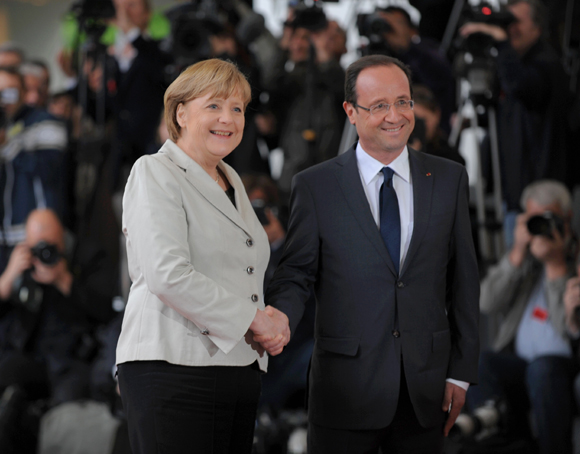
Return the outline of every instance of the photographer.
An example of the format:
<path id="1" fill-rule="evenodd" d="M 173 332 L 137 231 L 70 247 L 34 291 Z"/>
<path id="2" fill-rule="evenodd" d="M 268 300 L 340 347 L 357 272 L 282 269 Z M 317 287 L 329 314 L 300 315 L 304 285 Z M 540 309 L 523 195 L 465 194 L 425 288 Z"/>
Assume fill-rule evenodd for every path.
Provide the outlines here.
<path id="1" fill-rule="evenodd" d="M 569 141 L 568 113 L 572 98 L 569 93 L 569 83 L 563 66 L 557 54 L 544 39 L 545 21 L 548 15 L 541 0 L 509 0 L 507 8 L 515 20 L 505 29 L 499 26 L 485 23 L 467 23 L 459 31 L 464 38 L 479 34 L 487 35 L 495 41 L 498 54 L 496 62 L 501 92 L 498 109 L 498 140 L 502 178 L 503 197 L 507 210 L 505 232 L 507 247 L 511 246 L 513 225 L 518 208 L 518 202 L 524 187 L 535 180 L 549 178 L 568 183 L 576 182 L 575 170 L 570 161 L 572 150 Z"/>
<path id="2" fill-rule="evenodd" d="M 46 112 L 25 105 L 24 98 L 25 86 L 23 76 L 14 68 L 0 67 L 0 110 L 6 115 L 6 123 L 0 132 L 0 191 L 1 195 L 0 216 L 2 223 L 0 230 L 0 270 L 4 270 L 10 253 L 13 247 L 24 239 L 24 222 L 29 213 L 36 208 L 53 208 L 60 216 L 64 209 L 64 191 L 62 182 L 64 154 L 67 144 L 67 133 L 64 124 Z"/>
<path id="3" fill-rule="evenodd" d="M 77 244 L 70 260 L 66 258 L 64 229 L 53 210 L 35 210 L 29 216 L 26 223 L 26 239 L 14 248 L 7 267 L 0 277 L 0 394 L 9 386 L 18 385 L 25 393 L 27 400 L 46 399 L 49 406 L 88 397 L 89 393 L 89 364 L 97 352 L 97 346 L 93 336 L 94 329 L 114 316 L 111 304 L 114 278 L 106 256 L 90 246 Z"/>
<path id="4" fill-rule="evenodd" d="M 284 197 L 289 194 L 292 177 L 298 172 L 335 156 L 339 147 L 340 140 L 344 125 L 343 97 L 344 71 L 333 53 L 329 34 L 334 33 L 322 9 L 315 7 L 305 7 L 301 5 L 293 10 L 294 17 L 288 25 L 292 30 L 288 40 L 288 50 L 280 53 L 279 59 L 275 64 L 277 68 L 276 75 L 272 81 L 265 81 L 265 87 L 270 93 L 270 107 L 275 114 L 278 126 L 279 146 L 284 152 L 284 164 L 278 183 Z"/>
<path id="5" fill-rule="evenodd" d="M 530 430 L 527 423 L 530 411 L 540 453 L 572 453 L 571 432 L 573 412 L 572 384 L 577 368 L 566 327 L 566 313 L 563 298 L 567 279 L 572 275 L 576 246 L 570 226 L 571 210 L 570 194 L 563 184 L 552 180 L 540 180 L 526 187 L 522 194 L 521 205 L 525 211 L 518 216 L 514 233 L 514 245 L 498 264 L 490 268 L 481 286 L 480 306 L 483 313 L 502 315 L 502 321 L 493 344 L 493 351 L 484 352 L 480 359 L 480 386 L 469 388 L 468 402 L 472 411 L 491 399 L 506 400 L 513 417 L 509 425 L 513 434 L 530 438 Z"/>
<path id="6" fill-rule="evenodd" d="M 377 9 L 376 14 L 388 24 L 388 30 L 383 33 L 386 53 L 399 59 L 409 66 L 412 72 L 414 83 L 425 85 L 433 92 L 441 111 L 440 126 L 447 135 L 450 131 L 450 118 L 455 109 L 455 81 L 450 64 L 446 58 L 439 53 L 438 44 L 433 40 L 421 37 L 418 31 L 420 14 L 409 4 L 403 1 L 394 3 L 396 5 Z"/>

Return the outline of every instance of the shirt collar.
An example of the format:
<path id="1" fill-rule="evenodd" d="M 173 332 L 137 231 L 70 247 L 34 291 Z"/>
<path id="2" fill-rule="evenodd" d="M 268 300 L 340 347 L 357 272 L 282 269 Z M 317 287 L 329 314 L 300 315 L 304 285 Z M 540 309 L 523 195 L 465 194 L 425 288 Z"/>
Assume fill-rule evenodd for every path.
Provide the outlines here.
<path id="1" fill-rule="evenodd" d="M 359 142 L 356 148 L 356 153 L 357 163 L 365 185 L 368 185 L 378 174 L 385 165 L 365 152 Z M 407 146 L 405 146 L 403 150 L 397 158 L 388 165 L 394 172 L 406 182 L 410 182 L 410 175 L 409 156 Z"/>

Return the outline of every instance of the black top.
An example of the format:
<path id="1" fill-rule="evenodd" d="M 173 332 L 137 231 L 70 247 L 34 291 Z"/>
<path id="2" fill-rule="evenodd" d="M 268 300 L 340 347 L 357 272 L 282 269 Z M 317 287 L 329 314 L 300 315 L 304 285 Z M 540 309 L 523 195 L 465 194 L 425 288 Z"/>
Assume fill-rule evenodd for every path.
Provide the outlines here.
<path id="1" fill-rule="evenodd" d="M 235 198 L 235 191 L 233 187 L 233 186 L 230 185 L 228 189 L 225 192 L 228 197 L 234 206 L 234 207 L 238 208 L 236 207 Z"/>

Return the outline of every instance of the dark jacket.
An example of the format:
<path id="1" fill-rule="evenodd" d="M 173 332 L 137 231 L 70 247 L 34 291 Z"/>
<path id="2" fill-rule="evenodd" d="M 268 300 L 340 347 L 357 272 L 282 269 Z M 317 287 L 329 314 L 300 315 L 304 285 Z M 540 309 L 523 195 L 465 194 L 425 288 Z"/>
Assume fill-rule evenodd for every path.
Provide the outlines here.
<path id="1" fill-rule="evenodd" d="M 568 117 L 572 98 L 569 92 L 569 83 L 560 59 L 553 49 L 543 41 L 538 41 L 521 59 L 507 42 L 498 44 L 498 72 L 501 88 L 498 123 L 500 158 L 504 196 L 508 209 L 518 209 L 522 191 L 527 185 L 536 180 L 549 178 L 568 183 L 570 150 L 569 143 L 570 137 Z"/>
<path id="2" fill-rule="evenodd" d="M 425 427 L 433 427 L 443 423 L 445 414 L 441 409 L 447 377 L 473 383 L 477 381 L 478 351 L 479 279 L 469 219 L 467 174 L 464 167 L 448 160 L 409 150 L 409 162 L 413 185 L 414 227 L 406 259 L 398 276 L 369 207 L 358 169 L 355 150 L 351 149 L 338 157 L 301 172 L 294 178 L 289 225 L 284 254 L 266 295 L 266 301 L 288 315 L 292 333 L 301 318 L 312 287 L 316 297 L 315 342 L 309 377 L 309 421 L 327 427 L 354 430 L 380 429 L 389 425 L 395 413 L 399 396 L 401 367 L 404 367 L 410 398 L 420 424 Z"/>

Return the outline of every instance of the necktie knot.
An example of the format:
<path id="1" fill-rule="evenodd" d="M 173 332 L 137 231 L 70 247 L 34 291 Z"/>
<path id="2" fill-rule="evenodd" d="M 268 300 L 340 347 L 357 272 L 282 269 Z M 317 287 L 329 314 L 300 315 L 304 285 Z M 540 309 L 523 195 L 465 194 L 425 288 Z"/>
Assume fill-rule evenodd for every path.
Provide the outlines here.
<path id="1" fill-rule="evenodd" d="M 388 185 L 388 187 L 392 187 L 392 180 L 394 173 L 393 169 L 392 169 L 388 167 L 382 167 L 382 172 L 384 176 L 384 183 Z"/>

